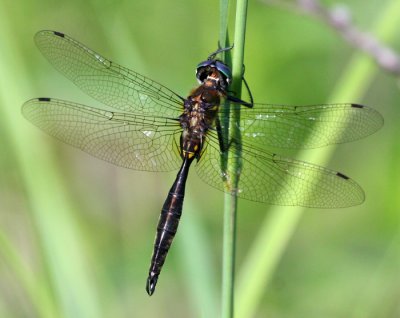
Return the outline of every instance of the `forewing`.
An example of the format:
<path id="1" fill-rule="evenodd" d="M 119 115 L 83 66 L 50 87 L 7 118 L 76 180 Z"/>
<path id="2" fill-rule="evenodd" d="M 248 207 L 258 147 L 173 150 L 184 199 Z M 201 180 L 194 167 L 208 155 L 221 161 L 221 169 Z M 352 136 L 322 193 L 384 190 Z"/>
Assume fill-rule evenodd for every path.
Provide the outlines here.
<path id="1" fill-rule="evenodd" d="M 177 121 L 162 117 L 148 117 L 139 115 L 108 111 L 95 108 L 67 101 L 47 98 L 31 99 L 23 105 L 22 110 L 24 117 L 49 134 L 96 157 L 117 165 L 135 170 L 154 171 L 169 171 L 178 169 L 181 163 L 178 146 L 180 133 L 180 127 Z"/>
<path id="2" fill-rule="evenodd" d="M 336 104 L 305 106 L 271 105 L 266 104 L 255 104 L 253 108 L 248 108 L 242 107 L 241 114 L 240 128 L 242 133 L 242 138 L 245 143 L 255 144 L 289 149 L 314 148 L 335 144 L 353 141 L 369 135 L 381 128 L 383 124 L 383 117 L 375 110 L 368 107 L 356 104 Z M 220 116 L 223 116 L 226 110 L 222 109 Z"/>
<path id="3" fill-rule="evenodd" d="M 45 30 L 47 31 L 39 31 L 35 36 L 35 42 L 42 53 L 50 62 L 54 67 L 74 83 L 83 91 L 97 100 L 112 107 L 123 111 L 158 116 L 178 117 L 182 111 L 183 107 L 183 102 L 181 97 L 164 86 L 131 70 L 117 64 L 109 60 L 66 35 L 58 32 Z"/>
<path id="4" fill-rule="evenodd" d="M 356 182 L 341 173 L 308 163 L 283 157 L 248 145 L 242 145 L 242 169 L 237 193 L 240 198 L 277 205 L 290 206 L 298 206 L 324 208 L 337 208 L 358 205 L 364 201 L 364 192 Z M 228 192 L 232 191 L 225 187 L 222 178 L 220 154 L 217 137 L 210 134 L 209 142 L 202 157 L 197 165 L 197 171 L 199 175 L 205 182 L 222 191 Z M 231 151 L 228 160 L 232 160 L 235 152 L 235 145 L 231 143 Z M 228 170 L 228 176 L 236 172 Z"/>

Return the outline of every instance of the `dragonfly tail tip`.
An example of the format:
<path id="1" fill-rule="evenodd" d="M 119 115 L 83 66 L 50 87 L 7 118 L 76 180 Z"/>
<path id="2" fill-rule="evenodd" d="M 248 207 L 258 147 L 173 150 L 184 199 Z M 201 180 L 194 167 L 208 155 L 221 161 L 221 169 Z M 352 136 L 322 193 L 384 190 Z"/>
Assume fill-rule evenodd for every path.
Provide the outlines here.
<path id="1" fill-rule="evenodd" d="M 158 278 L 158 275 L 153 272 L 151 272 L 147 280 L 146 286 L 146 290 L 149 296 L 152 296 L 153 292 L 154 293 Z"/>

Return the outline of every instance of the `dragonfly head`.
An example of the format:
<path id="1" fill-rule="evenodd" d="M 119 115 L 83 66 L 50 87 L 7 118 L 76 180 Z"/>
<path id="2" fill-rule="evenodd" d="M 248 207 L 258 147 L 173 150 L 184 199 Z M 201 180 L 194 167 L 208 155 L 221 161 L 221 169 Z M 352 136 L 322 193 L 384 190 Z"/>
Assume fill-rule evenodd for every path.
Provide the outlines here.
<path id="1" fill-rule="evenodd" d="M 232 74 L 230 68 L 225 64 L 221 61 L 216 59 L 210 59 L 210 58 L 198 64 L 196 71 L 196 77 L 199 83 L 202 84 L 210 77 L 215 77 L 216 75 L 219 82 L 219 84 L 224 91 L 230 84 L 232 80 Z"/>

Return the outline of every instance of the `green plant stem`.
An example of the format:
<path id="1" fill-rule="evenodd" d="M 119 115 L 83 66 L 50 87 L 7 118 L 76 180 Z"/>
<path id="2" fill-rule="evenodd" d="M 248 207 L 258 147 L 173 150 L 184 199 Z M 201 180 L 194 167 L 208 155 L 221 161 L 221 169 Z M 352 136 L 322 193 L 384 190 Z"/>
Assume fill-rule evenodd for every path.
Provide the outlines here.
<path id="1" fill-rule="evenodd" d="M 240 105 L 230 104 L 231 117 L 229 124 L 229 139 L 237 146 L 229 151 L 235 152 L 228 155 L 227 169 L 228 173 L 228 178 L 226 186 L 229 192 L 224 196 L 224 225 L 223 248 L 222 294 L 222 318 L 232 318 L 234 313 L 234 282 L 236 238 L 236 225 L 237 203 L 236 188 L 237 190 L 241 168 L 241 148 L 240 150 L 241 140 L 240 131 L 237 124 L 240 119 Z M 232 89 L 240 99 L 242 79 L 244 49 L 246 24 L 247 6 L 247 0 L 239 0 L 236 7 L 234 47 L 232 66 L 232 72 L 233 78 Z M 221 34 L 225 33 L 221 30 Z"/>
<path id="2" fill-rule="evenodd" d="M 298 207 L 273 207 L 266 218 L 241 270 L 238 282 L 238 301 L 236 309 L 237 317 L 254 317 L 258 306 L 265 292 L 266 288 L 281 257 L 302 215 L 304 208 Z M 360 100 L 367 90 L 377 71 L 377 67 L 367 55 L 356 52 L 341 76 L 328 101 L 333 102 Z M 383 10 L 374 31 L 376 36 L 387 41 L 394 37 L 399 27 L 400 17 L 400 1 L 391 0 Z M 320 148 L 309 161 L 323 165 L 329 161 L 335 147 Z M 302 152 L 298 155 L 303 158 L 307 155 Z"/>

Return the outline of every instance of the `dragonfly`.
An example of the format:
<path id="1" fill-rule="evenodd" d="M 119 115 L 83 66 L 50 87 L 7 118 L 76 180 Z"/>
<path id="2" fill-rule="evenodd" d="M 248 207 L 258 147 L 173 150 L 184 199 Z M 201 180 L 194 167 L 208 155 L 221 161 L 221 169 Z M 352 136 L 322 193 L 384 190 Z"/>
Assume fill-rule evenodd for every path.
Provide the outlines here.
<path id="1" fill-rule="evenodd" d="M 229 90 L 232 79 L 231 69 L 216 56 L 223 50 L 218 50 L 196 66 L 196 75 L 199 85 L 185 98 L 166 87 L 134 71 L 115 63 L 61 32 L 45 30 L 37 33 L 34 39 L 40 51 L 51 64 L 85 93 L 102 103 L 103 107 L 92 107 L 69 101 L 47 97 L 35 98 L 25 102 L 22 108 L 23 116 L 47 133 L 94 156 L 119 166 L 136 170 L 157 172 L 164 171 L 178 171 L 176 178 L 161 209 L 145 291 L 151 296 L 154 292 L 159 276 L 176 233 L 182 212 L 186 182 L 190 166 L 195 162 L 196 170 L 201 179 L 213 187 L 244 199 L 275 205 L 298 206 L 321 208 L 340 208 L 361 204 L 365 197 L 363 190 L 355 181 L 342 173 L 309 163 L 285 157 L 267 149 L 306 149 L 353 141 L 372 134 L 383 125 L 383 117 L 375 110 L 363 105 L 348 103 L 302 106 L 247 103 L 235 97 Z M 226 186 L 227 176 L 237 172 L 231 167 L 223 167 L 221 158 L 231 160 L 239 158 L 241 162 L 240 180 L 235 191 Z M 240 119 L 233 128 L 224 124 L 233 116 L 230 107 L 222 107 L 222 101 L 227 101 L 232 105 L 240 105 Z M 239 129 L 241 138 L 237 140 L 229 139 L 229 129 Z"/>

